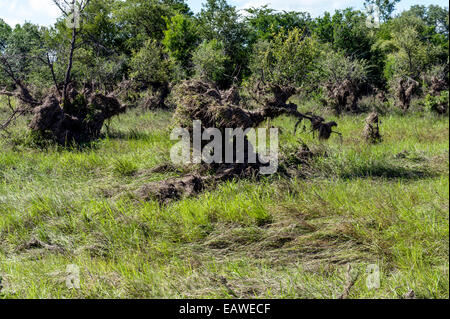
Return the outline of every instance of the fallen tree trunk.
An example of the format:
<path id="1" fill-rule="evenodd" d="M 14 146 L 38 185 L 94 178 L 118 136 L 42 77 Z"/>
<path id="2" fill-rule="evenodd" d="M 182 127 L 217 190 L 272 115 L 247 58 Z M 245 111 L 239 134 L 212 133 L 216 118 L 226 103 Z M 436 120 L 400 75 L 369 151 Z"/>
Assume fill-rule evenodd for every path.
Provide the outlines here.
<path id="1" fill-rule="evenodd" d="M 225 129 L 240 129 L 256 128 L 266 120 L 285 114 L 298 119 L 296 127 L 305 119 L 310 121 L 312 131 L 319 132 L 319 139 L 327 139 L 334 133 L 332 129 L 338 125 L 334 122 L 326 122 L 321 116 L 300 113 L 297 109 L 297 105 L 287 102 L 296 91 L 293 87 L 266 86 L 260 90 L 255 98 L 262 106 L 255 110 L 249 110 L 242 107 L 237 89 L 233 88 L 227 91 L 220 91 L 212 84 L 196 80 L 182 82 L 174 91 L 177 107 L 173 118 L 174 126 L 184 128 L 193 133 L 193 121 L 200 120 L 202 132 L 209 128 L 218 128 L 222 133 L 222 146 L 226 143 L 233 143 L 234 155 L 238 152 L 235 141 L 227 141 L 224 133 Z M 235 157 L 233 163 L 226 163 L 224 156 L 221 163 L 203 164 L 200 169 L 214 174 L 203 176 L 198 173 L 186 176 L 148 184 L 137 191 L 136 195 L 144 200 L 155 199 L 162 203 L 185 196 L 192 196 L 203 190 L 207 185 L 235 178 L 258 176 L 260 168 L 268 164 L 262 160 L 249 141 L 244 139 L 244 162 L 238 162 Z M 256 158 L 256 163 L 248 161 L 251 158 Z"/>

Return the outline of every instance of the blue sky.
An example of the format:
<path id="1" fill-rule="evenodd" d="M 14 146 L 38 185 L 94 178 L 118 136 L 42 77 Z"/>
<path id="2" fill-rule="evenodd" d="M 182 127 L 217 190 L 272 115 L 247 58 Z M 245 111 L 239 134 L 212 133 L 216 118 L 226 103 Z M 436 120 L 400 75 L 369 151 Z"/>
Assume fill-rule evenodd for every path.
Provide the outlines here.
<path id="1" fill-rule="evenodd" d="M 58 10 L 52 2 L 52 0 L 0 0 L 0 17 L 11 25 L 28 21 L 43 25 L 50 25 L 54 23 L 59 14 Z M 278 10 L 287 10 L 308 11 L 313 17 L 318 16 L 327 11 L 333 12 L 336 9 L 342 9 L 348 7 L 353 7 L 359 9 L 363 9 L 363 0 L 228 0 L 229 3 L 240 9 L 252 7 L 258 7 L 267 3 L 271 7 Z M 406 9 L 415 4 L 427 5 L 432 4 L 448 7 L 448 2 L 445 0 L 401 0 L 398 6 L 398 12 Z M 203 0 L 186 0 L 194 12 L 200 11 Z"/>

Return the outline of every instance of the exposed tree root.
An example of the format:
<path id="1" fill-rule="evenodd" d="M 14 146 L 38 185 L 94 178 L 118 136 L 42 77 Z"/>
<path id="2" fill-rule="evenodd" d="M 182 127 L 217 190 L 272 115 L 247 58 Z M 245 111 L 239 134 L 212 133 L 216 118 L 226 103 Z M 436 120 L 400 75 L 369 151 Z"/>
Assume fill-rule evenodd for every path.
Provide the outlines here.
<path id="1" fill-rule="evenodd" d="M 398 102 L 397 104 L 400 109 L 404 112 L 408 110 L 410 106 L 412 96 L 419 84 L 418 82 L 410 78 L 405 78 L 401 77 L 397 82 L 397 96 Z"/>
<path id="2" fill-rule="evenodd" d="M 437 76 L 433 76 L 431 79 L 431 84 L 429 90 L 431 95 L 438 96 L 443 91 L 448 90 L 449 86 L 448 87 L 448 82 L 443 78 Z"/>
<path id="3" fill-rule="evenodd" d="M 248 128 L 256 128 L 267 119 L 274 118 L 283 114 L 298 118 L 297 127 L 305 118 L 311 122 L 311 128 L 313 132 L 319 132 L 319 139 L 328 139 L 333 132 L 332 128 L 338 125 L 334 122 L 326 122 L 322 117 L 311 114 L 303 114 L 297 111 L 297 105 L 287 102 L 296 91 L 293 87 L 284 88 L 277 86 L 266 86 L 258 92 L 259 96 L 254 98 L 263 106 L 255 110 L 244 109 L 240 104 L 240 98 L 236 88 L 232 88 L 227 91 L 220 91 L 211 84 L 196 80 L 182 82 L 174 91 L 177 107 L 174 116 L 174 124 L 192 131 L 194 120 L 200 120 L 202 124 L 202 130 L 209 128 L 217 128 L 223 132 L 227 128 L 240 128 L 244 130 Z M 197 194 L 209 185 L 235 178 L 258 176 L 259 169 L 265 165 L 257 153 L 250 154 L 255 151 L 250 142 L 245 138 L 244 153 L 244 163 L 235 162 L 230 164 L 203 164 L 201 168 L 205 173 L 207 171 L 214 174 L 203 176 L 201 173 L 149 184 L 141 188 L 137 193 L 138 197 L 145 199 L 155 199 L 163 203 L 185 196 L 191 196 Z M 249 158 L 256 158 L 256 163 L 250 163 Z M 222 145 L 229 142 L 224 139 Z"/>
<path id="4" fill-rule="evenodd" d="M 297 111 L 297 104 L 287 103 L 290 97 L 296 93 L 296 88 L 275 86 L 269 85 L 262 88 L 257 94 L 264 97 L 254 97 L 262 107 L 255 110 L 250 110 L 243 108 L 240 104 L 240 99 L 236 89 L 233 88 L 226 92 L 222 92 L 212 85 L 207 83 L 196 80 L 182 82 L 175 90 L 175 95 L 177 104 L 177 108 L 174 117 L 174 124 L 188 129 L 192 129 L 192 121 L 197 120 L 201 120 L 203 128 L 216 128 L 223 130 L 226 128 L 256 128 L 267 119 L 274 118 L 284 114 L 297 118 L 299 122 L 297 125 L 304 119 L 310 120 L 313 130 L 319 132 L 319 137 L 323 139 L 328 139 L 332 132 L 330 129 L 338 125 L 334 122 L 326 123 L 322 117 L 311 114 L 303 114 Z"/>
<path id="5" fill-rule="evenodd" d="M 193 174 L 189 174 L 179 178 L 173 178 L 157 182 L 153 182 L 143 186 L 136 192 L 136 196 L 143 200 L 156 200 L 162 204 L 166 204 L 173 200 L 178 200 L 184 196 L 187 197 L 195 196 L 209 187 L 213 187 L 215 184 L 236 178 L 246 178 L 258 175 L 257 166 L 250 164 L 216 164 L 208 165 L 204 164 L 199 171 Z M 207 172 L 214 173 L 211 175 L 205 174 Z"/>
<path id="6" fill-rule="evenodd" d="M 336 83 L 327 83 L 325 86 L 329 101 L 330 99 L 334 110 L 339 114 L 343 112 L 352 112 L 354 113 L 359 111 L 357 104 L 357 102 L 361 95 L 360 90 L 358 86 L 348 79 L 345 79 L 344 81 Z"/>
<path id="7" fill-rule="evenodd" d="M 74 88 L 70 88 L 68 95 L 68 100 L 64 102 L 62 107 L 57 98 L 53 95 L 48 95 L 43 104 L 33 110 L 34 115 L 29 126 L 31 130 L 40 133 L 43 137 L 54 140 L 58 143 L 63 145 L 72 142 L 79 143 L 88 142 L 99 137 L 105 120 L 124 112 L 125 110 L 114 96 L 106 96 L 102 94 L 91 92 L 89 88 L 85 88 L 82 93 L 78 93 Z"/>
<path id="8" fill-rule="evenodd" d="M 363 132 L 363 135 L 367 142 L 372 144 L 380 142 L 382 139 L 379 128 L 379 120 L 378 115 L 375 111 L 369 114 L 369 115 L 366 119 L 366 125 Z"/>
<path id="9" fill-rule="evenodd" d="M 47 139 L 53 140 L 62 145 L 73 142 L 78 143 L 88 142 L 100 136 L 100 132 L 106 120 L 125 111 L 125 109 L 113 94 L 107 95 L 93 92 L 89 86 L 85 86 L 80 94 L 72 85 L 67 88 L 66 101 L 59 98 L 57 93 L 57 89 L 51 90 L 49 94 L 45 97 L 43 102 L 39 101 L 31 96 L 30 92 L 23 84 L 14 91 L 8 91 L 5 89 L 0 91 L 0 95 L 5 95 L 9 97 L 14 97 L 20 102 L 18 107 L 14 109 L 10 103 L 11 114 L 4 123 L 0 123 L 0 130 L 5 130 L 18 118 L 24 114 L 29 113 L 33 113 L 33 117 L 29 125 L 30 130 L 38 133 L 43 137 Z"/>
<path id="10" fill-rule="evenodd" d="M 180 178 L 169 179 L 164 181 L 151 183 L 143 187 L 137 192 L 137 196 L 145 200 L 155 199 L 162 203 L 166 203 L 173 199 L 180 199 L 183 195 L 192 196 L 203 190 L 204 186 L 205 178 L 198 175 L 187 175 L 186 177 Z"/>

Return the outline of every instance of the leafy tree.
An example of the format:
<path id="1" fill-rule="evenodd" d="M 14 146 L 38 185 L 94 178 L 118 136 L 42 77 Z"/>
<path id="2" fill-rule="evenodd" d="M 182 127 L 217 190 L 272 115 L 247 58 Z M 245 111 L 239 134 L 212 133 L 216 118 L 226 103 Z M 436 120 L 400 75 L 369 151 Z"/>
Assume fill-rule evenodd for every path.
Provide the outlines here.
<path id="1" fill-rule="evenodd" d="M 444 64 L 448 62 L 449 40 L 449 20 L 448 9 L 439 7 L 438 6 L 431 5 L 427 7 L 423 6 L 414 6 L 409 10 L 402 13 L 398 19 L 396 19 L 397 30 L 403 26 L 408 26 L 417 30 L 420 35 L 421 41 L 434 50 L 432 54 L 437 61 L 431 61 L 431 63 L 437 63 Z"/>
<path id="2" fill-rule="evenodd" d="M 276 10 L 269 8 L 266 5 L 259 8 L 252 8 L 245 10 L 248 14 L 245 19 L 249 27 L 249 42 L 254 43 L 260 40 L 268 40 L 272 39 L 274 35 L 282 31 L 287 32 L 295 28 L 303 29 L 307 30 L 311 21 L 310 14 L 303 12 L 288 11 L 277 12 Z"/>
<path id="3" fill-rule="evenodd" d="M 365 0 L 365 6 L 371 5 L 375 5 L 379 8 L 380 12 L 380 17 L 382 21 L 388 21 L 391 17 L 395 9 L 396 4 L 401 0 Z"/>
<path id="4" fill-rule="evenodd" d="M 118 0 L 91 0 L 89 5 L 85 11 L 85 19 L 83 29 L 81 35 L 85 47 L 89 47 L 98 55 L 107 56 L 113 54 L 129 53 L 126 47 L 127 36 L 123 30 L 121 25 L 117 22 L 114 16 L 114 10 L 119 5 Z"/>
<path id="5" fill-rule="evenodd" d="M 342 50 L 348 55 L 369 60 L 371 56 L 371 47 L 374 42 L 366 25 L 366 17 L 362 12 L 349 9 L 343 10 L 336 10 L 332 17 L 328 12 L 322 17 L 320 17 L 315 20 L 313 33 L 317 35 L 320 40 L 325 43 L 330 43 L 333 49 L 337 51 Z"/>
<path id="6" fill-rule="evenodd" d="M 434 31 L 434 27 L 427 26 L 424 20 L 416 15 L 412 15 L 410 12 L 406 12 L 398 17 L 390 21 L 388 25 L 390 31 L 380 39 L 377 44 L 386 54 L 386 66 L 384 70 L 384 74 L 387 80 L 397 77 L 410 77 L 418 81 L 421 74 L 434 65 L 447 63 L 448 55 L 448 45 L 436 40 L 434 36 L 443 37 L 443 35 L 437 35 Z"/>
<path id="7" fill-rule="evenodd" d="M 224 0 L 207 0 L 198 16 L 201 38 L 207 41 L 217 40 L 224 45 L 225 54 L 230 57 L 230 63 L 227 64 L 225 73 L 228 75 L 228 80 L 220 85 L 227 86 L 239 75 L 241 76 L 246 73 L 246 68 L 248 61 L 248 31 L 245 23 L 235 7 L 231 6 Z"/>
<path id="8" fill-rule="evenodd" d="M 410 15 L 415 16 L 419 18 L 428 26 L 432 27 L 434 32 L 446 36 L 448 39 L 449 29 L 449 14 L 448 9 L 435 5 L 429 5 L 428 7 L 421 5 L 414 5 L 408 10 L 403 13 L 403 15 Z"/>
<path id="9" fill-rule="evenodd" d="M 191 66 L 192 51 L 198 46 L 199 38 L 198 31 L 194 22 L 191 18 L 181 14 L 178 14 L 167 20 L 167 30 L 164 31 L 164 38 L 162 42 L 169 53 L 169 56 L 179 63 L 182 67 L 186 69 Z"/>
<path id="10" fill-rule="evenodd" d="M 259 81 L 266 82 L 279 87 L 292 87 L 299 88 L 310 79 L 314 70 L 319 54 L 319 47 L 316 39 L 309 37 L 305 37 L 303 31 L 295 28 L 286 34 L 282 32 L 274 36 L 273 41 L 261 41 L 256 44 L 251 61 L 251 68 L 254 80 Z"/>
<path id="11" fill-rule="evenodd" d="M 164 36 L 164 31 L 166 28 L 166 22 L 165 18 L 169 18 L 178 12 L 178 10 L 185 11 L 184 1 L 180 0 L 126 0 L 124 1 L 118 1 L 114 10 L 114 16 L 123 33 L 127 35 L 126 41 L 127 47 L 131 50 L 139 49 L 149 38 L 161 41 Z"/>
<path id="12" fill-rule="evenodd" d="M 406 76 L 417 79 L 420 75 L 421 71 L 423 71 L 427 64 L 427 49 L 423 43 L 420 40 L 417 30 L 407 28 L 400 32 L 394 33 L 393 40 L 397 50 L 394 52 L 388 55 L 388 62 L 385 73 L 388 79 L 392 78 L 394 76 Z"/>
<path id="13" fill-rule="evenodd" d="M 0 17 L 0 50 L 2 50 L 5 48 L 6 42 L 10 35 L 12 31 L 11 27 L 2 19 Z"/>
<path id="14" fill-rule="evenodd" d="M 226 68 L 226 64 L 228 61 L 228 57 L 225 53 L 225 47 L 223 43 L 215 39 L 209 41 L 204 41 L 200 44 L 198 48 L 193 54 L 193 60 L 195 75 L 195 77 L 212 83 L 222 83 L 226 80 L 225 75 Z"/>
<path id="15" fill-rule="evenodd" d="M 370 29 L 366 26 L 366 17 L 362 12 L 350 9 L 336 10 L 334 14 L 325 13 L 323 17 L 316 18 L 313 24 L 313 34 L 317 36 L 323 43 L 330 43 L 331 49 L 337 52 L 342 51 L 345 55 L 358 60 L 365 59 L 371 67 L 369 71 L 369 76 L 374 86 L 384 86 L 384 80 L 382 76 L 385 57 L 380 47 L 376 46 L 377 38 L 377 31 Z"/>
<path id="16" fill-rule="evenodd" d="M 169 81 L 170 67 L 170 63 L 164 54 L 163 48 L 161 46 L 155 39 L 150 39 L 145 42 L 143 47 L 133 55 L 130 62 L 131 70 L 131 78 L 146 85 L 158 86 Z"/>
<path id="17" fill-rule="evenodd" d="M 149 89 L 151 97 L 149 97 L 145 103 L 148 108 L 165 108 L 166 106 L 165 101 L 170 91 L 169 86 L 169 81 L 171 80 L 172 70 L 171 61 L 168 60 L 162 46 L 155 39 L 150 39 L 145 42 L 143 47 L 138 51 L 133 54 L 130 64 L 131 68 L 131 78 L 139 84 L 142 89 Z"/>
<path id="18" fill-rule="evenodd" d="M 29 91 L 31 85 L 42 87 L 49 84 L 46 80 L 46 76 L 48 70 L 44 69 L 45 64 L 42 63 L 43 37 L 45 29 L 30 23 L 26 23 L 22 25 L 17 25 L 13 30 L 8 26 L 0 24 L 0 39 L 1 43 L 0 52 L 0 86 L 4 88 L 13 89 L 19 87 L 23 91 Z M 25 98 L 31 101 L 30 95 Z"/>

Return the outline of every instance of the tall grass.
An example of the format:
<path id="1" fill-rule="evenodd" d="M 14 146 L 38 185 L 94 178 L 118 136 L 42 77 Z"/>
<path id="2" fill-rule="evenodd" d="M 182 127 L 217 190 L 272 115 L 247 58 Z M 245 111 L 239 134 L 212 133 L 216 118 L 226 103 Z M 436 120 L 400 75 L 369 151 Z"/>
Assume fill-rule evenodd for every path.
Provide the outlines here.
<path id="1" fill-rule="evenodd" d="M 0 274 L 3 286 L 0 296 L 4 298 L 154 298 L 184 297 L 229 298 L 235 296 L 251 298 L 338 298 L 346 286 L 346 264 L 353 265 L 356 282 L 350 293 L 351 298 L 402 298 L 410 289 L 422 298 L 448 298 L 449 240 L 448 118 L 428 115 L 382 116 L 383 143 L 367 145 L 361 136 L 365 116 L 343 116 L 335 119 L 343 136 L 341 141 L 337 136 L 326 142 L 318 142 L 308 133 L 293 134 L 294 120 L 282 117 L 271 124 L 283 127 L 280 143 L 294 147 L 303 141 L 320 154 L 308 165 L 308 177 L 287 178 L 279 175 L 257 180 L 237 180 L 221 184 L 197 196 L 162 205 L 154 201 L 142 202 L 134 191 L 150 181 L 162 180 L 180 173 L 149 173 L 151 168 L 169 162 L 169 125 L 171 116 L 169 112 L 142 113 L 135 110 L 113 119 L 101 140 L 78 149 L 34 145 L 25 129 L 25 118 L 12 130 L 10 139 L 0 138 Z M 81 273 L 81 289 L 68 289 L 65 284 L 66 267 L 71 264 L 79 265 Z M 366 284 L 370 264 L 378 264 L 381 274 L 379 289 L 369 289 Z M 224 287 L 222 277 L 227 279 L 228 287 Z"/>

